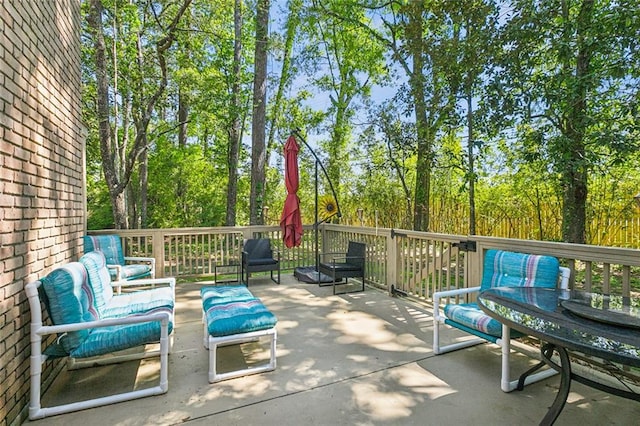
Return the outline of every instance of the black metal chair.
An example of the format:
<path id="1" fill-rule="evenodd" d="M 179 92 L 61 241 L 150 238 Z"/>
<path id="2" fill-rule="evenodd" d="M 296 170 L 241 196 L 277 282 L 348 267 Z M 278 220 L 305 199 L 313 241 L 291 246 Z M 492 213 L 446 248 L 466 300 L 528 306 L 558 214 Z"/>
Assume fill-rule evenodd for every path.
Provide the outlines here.
<path id="1" fill-rule="evenodd" d="M 322 259 L 331 258 L 331 262 L 319 262 L 319 272 L 332 278 L 333 290 L 333 294 L 341 294 L 355 292 L 364 291 L 365 275 L 366 246 L 364 243 L 349 241 L 347 253 L 324 253 Z M 348 284 L 348 278 L 361 278 L 361 288 L 353 291 L 347 291 L 336 293 L 336 285 Z"/>
<path id="2" fill-rule="evenodd" d="M 274 250 L 271 249 L 270 239 L 266 238 L 258 239 L 245 239 L 243 246 L 241 266 L 242 281 L 248 286 L 251 272 L 261 272 L 270 271 L 271 279 L 278 284 L 280 284 L 280 265 L 279 252 L 275 252 L 276 256 L 274 258 Z M 277 271 L 277 281 L 273 275 L 273 271 Z"/>

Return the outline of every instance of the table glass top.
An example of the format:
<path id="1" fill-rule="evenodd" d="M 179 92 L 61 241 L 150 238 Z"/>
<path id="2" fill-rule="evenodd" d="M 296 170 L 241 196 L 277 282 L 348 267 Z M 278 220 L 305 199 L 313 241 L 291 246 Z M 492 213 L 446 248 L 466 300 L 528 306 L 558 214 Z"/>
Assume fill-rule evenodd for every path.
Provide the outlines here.
<path id="1" fill-rule="evenodd" d="M 570 299 L 561 301 L 560 305 L 564 308 L 577 315 L 594 320 L 627 327 L 640 328 L 640 298 L 601 294 L 597 293 L 590 293 L 578 291 L 572 291 Z"/>
<path id="2" fill-rule="evenodd" d="M 605 300 L 594 293 L 587 295 L 574 293 L 567 299 L 561 298 L 562 292 L 552 289 L 528 287 L 500 287 L 482 291 L 478 298 L 478 304 L 489 315 L 516 330 L 568 348 L 634 365 L 640 366 L 640 333 L 637 328 L 612 321 L 598 321 L 573 312 L 564 306 L 570 300 L 582 308 L 595 310 L 607 317 L 611 314 L 609 310 L 620 310 L 625 304 L 615 305 L 618 301 L 614 298 L 606 310 L 598 308 L 606 305 Z M 633 312 L 636 313 L 640 302 L 636 297 L 634 301 L 629 300 L 629 306 L 634 308 Z M 639 317 L 620 313 L 631 320 Z"/>

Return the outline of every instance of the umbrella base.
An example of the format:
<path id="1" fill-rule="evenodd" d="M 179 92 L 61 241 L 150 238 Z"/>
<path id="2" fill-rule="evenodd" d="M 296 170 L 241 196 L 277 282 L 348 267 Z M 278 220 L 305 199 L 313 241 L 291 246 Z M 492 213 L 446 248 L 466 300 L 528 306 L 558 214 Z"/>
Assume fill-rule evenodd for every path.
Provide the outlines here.
<path id="1" fill-rule="evenodd" d="M 324 274 L 317 271 L 313 265 L 309 267 L 299 267 L 295 268 L 294 272 L 294 276 L 297 280 L 302 282 L 315 284 L 322 283 L 331 283 L 333 282 L 332 278 Z"/>

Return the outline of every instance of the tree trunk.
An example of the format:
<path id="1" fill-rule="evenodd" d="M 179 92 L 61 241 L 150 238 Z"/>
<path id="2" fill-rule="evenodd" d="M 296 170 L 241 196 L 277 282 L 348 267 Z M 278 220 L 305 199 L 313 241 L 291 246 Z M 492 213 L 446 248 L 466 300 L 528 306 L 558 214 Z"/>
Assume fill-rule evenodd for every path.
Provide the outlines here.
<path id="1" fill-rule="evenodd" d="M 188 105 L 187 96 L 179 89 L 178 96 L 178 146 L 178 150 L 183 153 L 186 151 L 187 143 L 187 131 Z M 186 213 L 185 197 L 188 191 L 188 184 L 185 178 L 185 168 L 190 167 L 183 162 L 181 162 L 179 166 L 176 185 L 176 198 L 183 213 Z"/>
<path id="2" fill-rule="evenodd" d="M 266 148 L 265 144 L 266 134 L 266 97 L 268 36 L 269 0 L 259 0 L 257 4 L 256 25 L 256 40 L 254 66 L 255 66 L 253 96 L 252 145 L 252 162 L 250 208 L 250 225 L 259 225 L 264 223 L 263 211 L 266 179 L 265 178 Z"/>
<path id="3" fill-rule="evenodd" d="M 139 169 L 140 181 L 140 201 L 139 218 L 135 225 L 143 229 L 147 228 L 148 196 L 148 157 L 147 150 L 144 150 L 140 157 Z"/>
<path id="4" fill-rule="evenodd" d="M 474 148 L 473 118 L 472 89 L 468 84 L 467 91 L 467 95 L 466 99 L 467 105 L 467 127 L 468 133 L 467 137 L 468 143 L 468 168 L 467 172 L 468 176 L 469 194 L 469 235 L 476 235 L 476 222 L 475 199 L 475 185 L 476 177 L 475 173 L 474 156 L 473 148 Z"/>
<path id="5" fill-rule="evenodd" d="M 94 38 L 94 59 L 96 67 L 97 97 L 97 112 L 100 142 L 100 148 L 103 168 L 103 172 L 108 189 L 112 206 L 115 229 L 122 229 L 127 227 L 127 218 L 124 192 L 120 183 L 116 167 L 117 154 L 113 152 L 116 144 L 112 140 L 109 101 L 109 87 L 107 73 L 106 47 L 104 38 L 102 16 L 104 11 L 101 0 L 91 0 L 88 18 L 88 23 Z"/>
<path id="6" fill-rule="evenodd" d="M 427 111 L 425 97 L 425 87 L 423 73 L 423 29 L 423 22 L 422 18 L 424 7 L 423 2 L 410 2 L 407 6 L 409 20 L 407 28 L 407 42 L 412 60 L 412 71 L 409 77 L 410 88 L 414 102 L 414 108 L 417 131 L 417 153 L 416 176 L 413 229 L 420 231 L 429 231 L 429 213 L 432 149 L 431 138 L 427 117 Z"/>
<path id="7" fill-rule="evenodd" d="M 136 135 L 134 143 L 130 150 L 119 150 L 118 141 L 114 139 L 111 132 L 109 90 L 107 75 L 106 49 L 102 22 L 103 6 L 101 0 L 91 0 L 89 7 L 88 21 L 94 40 L 97 89 L 97 101 L 102 166 L 111 200 L 114 219 L 114 225 L 116 229 L 126 229 L 128 225 L 127 209 L 125 199 L 126 189 L 134 169 L 138 162 L 140 156 L 147 148 L 147 128 L 155 107 L 167 84 L 167 74 L 165 56 L 166 51 L 170 48 L 174 40 L 178 23 L 192 0 L 184 0 L 175 17 L 167 29 L 167 34 L 157 42 L 156 51 L 161 73 L 161 81 L 153 94 L 134 116 Z"/>
<path id="8" fill-rule="evenodd" d="M 273 108 L 273 113 L 270 119 L 269 134 L 267 140 L 267 159 L 269 155 L 275 144 L 275 135 L 283 104 L 284 92 L 291 82 L 291 59 L 293 48 L 295 38 L 299 24 L 299 14 L 303 3 L 299 0 L 289 2 L 290 11 L 286 24 L 286 36 L 283 51 L 283 56 L 279 82 L 277 90 L 272 104 Z"/>
<path id="9" fill-rule="evenodd" d="M 227 198 L 226 215 L 225 226 L 235 226 L 236 222 L 236 214 L 238 175 L 238 170 L 239 154 L 241 134 L 241 121 L 240 117 L 241 111 L 240 88 L 241 70 L 240 65 L 242 49 L 242 0 L 235 0 L 234 11 L 234 47 L 233 78 L 231 98 L 231 110 L 230 125 L 228 133 L 228 175 Z"/>
<path id="10" fill-rule="evenodd" d="M 562 161 L 563 213 L 562 238 L 566 242 L 584 244 L 586 240 L 586 210 L 588 191 L 588 168 L 584 138 L 588 122 L 586 98 L 591 87 L 589 77 L 591 57 L 593 53 L 588 34 L 592 26 L 594 0 L 586 0 L 582 3 L 576 24 L 576 40 L 577 56 L 575 60 L 575 77 L 572 88 L 569 93 L 570 101 L 563 117 L 563 131 L 567 144 L 565 152 L 568 156 L 567 161 Z M 566 57 L 560 59 L 568 70 L 571 66 L 572 61 L 567 50 Z M 565 25 L 571 25 L 567 13 L 565 13 Z"/>

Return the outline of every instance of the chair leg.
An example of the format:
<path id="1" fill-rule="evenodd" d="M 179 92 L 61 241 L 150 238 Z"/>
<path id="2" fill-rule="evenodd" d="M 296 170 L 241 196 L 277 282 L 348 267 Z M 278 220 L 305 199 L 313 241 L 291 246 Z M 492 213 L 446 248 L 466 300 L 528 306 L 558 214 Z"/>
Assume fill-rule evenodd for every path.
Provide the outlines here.
<path id="1" fill-rule="evenodd" d="M 497 343 L 501 346 L 502 358 L 502 366 L 501 389 L 505 392 L 509 392 L 525 386 L 546 379 L 559 373 L 550 367 L 534 374 L 529 374 L 524 378 L 521 387 L 519 379 L 513 380 L 510 379 L 510 372 L 509 361 L 511 345 L 510 342 L 510 328 L 503 324 L 502 327 L 502 338 Z"/>
<path id="2" fill-rule="evenodd" d="M 508 392 L 512 390 L 510 384 L 510 370 L 509 366 L 510 348 L 510 328 L 503 324 L 502 327 L 502 338 L 500 343 L 502 359 L 501 364 L 501 388 L 504 392 Z"/>
<path id="3" fill-rule="evenodd" d="M 274 278 L 273 274 L 274 270 L 271 270 L 270 273 L 271 280 L 277 284 L 280 284 L 280 268 L 278 264 L 277 273 L 277 280 L 275 279 Z"/>
<path id="4" fill-rule="evenodd" d="M 350 293 L 363 292 L 365 287 L 364 282 L 364 277 L 362 277 L 361 289 L 351 290 L 352 291 L 347 290 L 339 292 L 336 292 L 336 284 L 335 275 L 333 278 L 333 293 L 334 295 L 338 294 L 346 294 Z M 348 286 L 349 277 L 345 277 L 343 283 L 341 278 L 341 281 L 337 284 Z"/>

